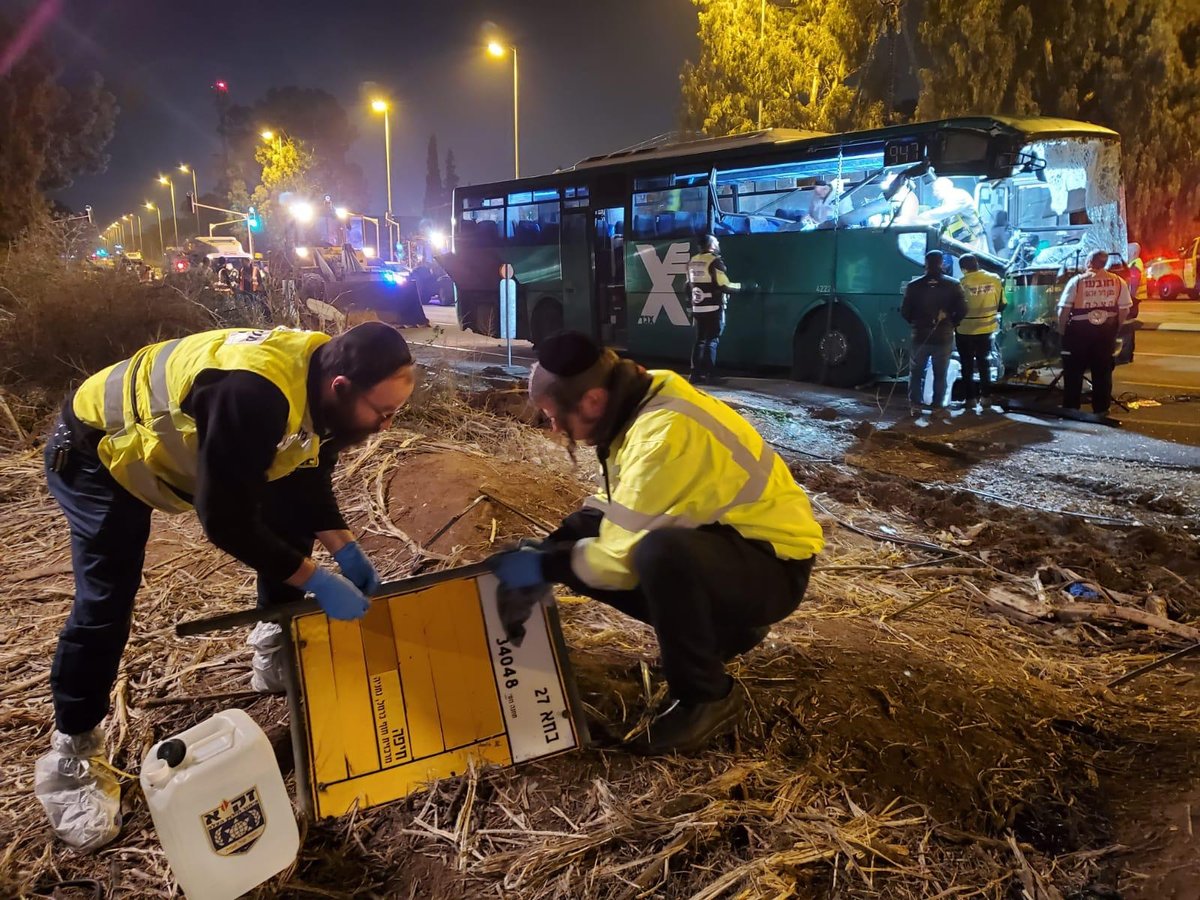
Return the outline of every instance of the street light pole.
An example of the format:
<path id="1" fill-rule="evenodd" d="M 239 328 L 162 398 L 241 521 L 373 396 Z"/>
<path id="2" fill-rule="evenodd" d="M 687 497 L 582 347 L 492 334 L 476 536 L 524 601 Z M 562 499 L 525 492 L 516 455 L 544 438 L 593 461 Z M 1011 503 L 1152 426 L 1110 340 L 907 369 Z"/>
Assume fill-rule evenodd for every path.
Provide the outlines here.
<path id="1" fill-rule="evenodd" d="M 395 260 L 395 242 L 393 241 L 390 221 L 392 220 L 393 204 L 390 147 L 390 105 L 386 100 L 376 99 L 371 104 L 372 110 L 376 112 L 382 112 L 384 119 L 385 153 L 387 207 L 385 218 L 389 223 L 389 260 Z"/>
<path id="2" fill-rule="evenodd" d="M 170 192 L 175 246 L 179 246 L 179 238 L 177 216 L 177 209 L 173 181 L 174 180 L 164 175 L 159 178 L 160 183 L 169 186 Z"/>
<path id="3" fill-rule="evenodd" d="M 157 205 L 147 201 L 144 206 L 149 210 L 155 211 L 158 219 L 158 228 L 160 240 L 160 245 L 159 256 L 165 258 L 165 244 L 162 224 L 161 213 Z"/>
<path id="4" fill-rule="evenodd" d="M 517 49 L 514 44 L 511 49 L 513 57 L 513 110 L 514 132 L 514 178 L 520 178 L 519 153 L 519 91 L 518 68 L 518 56 Z"/>
<path id="5" fill-rule="evenodd" d="M 514 155 L 514 177 L 520 178 L 519 151 L 519 79 L 518 52 L 515 45 L 509 45 L 508 50 L 512 54 L 513 66 L 513 123 Z M 504 45 L 496 40 L 491 40 L 487 46 L 487 52 L 492 56 L 499 59 L 503 57 L 506 51 Z"/>
<path id="6" fill-rule="evenodd" d="M 186 174 L 190 173 L 193 185 L 193 197 L 198 200 L 199 197 L 196 174 L 194 167 L 187 164 L 180 164 L 180 171 Z M 197 237 L 200 233 L 201 225 L 199 207 L 196 207 L 195 213 L 196 219 Z"/>

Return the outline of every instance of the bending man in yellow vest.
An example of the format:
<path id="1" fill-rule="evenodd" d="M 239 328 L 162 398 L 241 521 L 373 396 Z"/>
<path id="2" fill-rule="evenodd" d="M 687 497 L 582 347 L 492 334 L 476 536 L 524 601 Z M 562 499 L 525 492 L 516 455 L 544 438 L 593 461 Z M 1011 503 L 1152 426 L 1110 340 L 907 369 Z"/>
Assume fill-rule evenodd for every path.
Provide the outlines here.
<path id="1" fill-rule="evenodd" d="M 372 321 L 338 336 L 287 329 L 210 331 L 142 348 L 130 358 L 89 377 L 66 402 L 45 450 L 48 485 L 70 524 L 76 599 L 60 637 L 50 674 L 56 724 L 49 753 L 38 760 L 34 787 L 58 836 L 85 851 L 103 845 L 120 831 L 119 788 L 105 766 L 103 721 L 128 635 L 154 509 L 171 514 L 195 509 L 211 542 L 257 571 L 259 605 L 287 602 L 311 592 L 329 616 L 341 619 L 361 618 L 380 579 L 337 509 L 330 479 L 339 451 L 386 427 L 414 390 L 412 359 L 404 338 L 392 327 Z M 263 624 L 251 636 L 255 688 L 278 689 L 278 626 Z M 332 553 L 343 574 L 318 567 L 309 556 L 317 539 Z"/>
<path id="2" fill-rule="evenodd" d="M 1006 305 L 1003 282 L 997 275 L 980 270 L 978 258 L 971 254 L 964 254 L 959 260 L 962 276 L 960 283 L 966 299 L 966 314 L 956 328 L 956 344 L 961 366 L 966 408 L 990 407 L 991 381 L 990 359 L 993 347 L 993 338 L 999 327 L 1000 314 Z M 977 369 L 979 378 L 978 384 L 973 377 Z"/>
<path id="3" fill-rule="evenodd" d="M 539 545 L 495 555 L 490 564 L 504 588 L 531 589 L 554 581 L 610 605 L 655 628 L 672 703 L 650 724 L 649 752 L 692 751 L 736 725 L 742 699 L 724 663 L 763 641 L 770 625 L 794 612 L 805 592 L 815 556 L 824 548 L 823 534 L 806 495 L 780 457 L 742 416 L 670 371 L 647 371 L 573 331 L 542 341 L 530 380 L 530 397 L 569 440 L 596 447 L 606 487 Z"/>

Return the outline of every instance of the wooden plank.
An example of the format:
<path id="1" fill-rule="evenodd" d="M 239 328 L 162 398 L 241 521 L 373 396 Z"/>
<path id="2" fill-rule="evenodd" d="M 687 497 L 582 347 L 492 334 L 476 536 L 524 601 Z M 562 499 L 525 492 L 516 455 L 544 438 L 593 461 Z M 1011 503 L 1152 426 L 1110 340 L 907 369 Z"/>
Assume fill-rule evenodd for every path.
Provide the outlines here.
<path id="1" fill-rule="evenodd" d="M 479 606 L 478 590 L 474 581 L 462 580 L 438 587 L 436 603 L 432 603 L 426 629 L 430 663 L 438 693 L 438 704 L 444 741 L 448 748 L 504 733 L 505 729 L 499 705 L 488 645 Z"/>
<path id="2" fill-rule="evenodd" d="M 438 706 L 438 699 L 425 638 L 426 622 L 430 605 L 436 602 L 437 588 L 417 595 L 391 599 L 387 604 L 392 624 L 394 644 L 398 661 L 399 677 L 405 705 L 411 756 L 418 759 L 442 752 L 445 748 Z"/>
<path id="3" fill-rule="evenodd" d="M 342 732 L 327 620 L 323 615 L 313 615 L 294 620 L 294 625 L 301 667 L 300 676 L 305 686 L 310 739 L 312 747 L 312 766 L 315 783 L 339 781 L 348 777 L 345 755 L 342 745 Z"/>
<path id="4" fill-rule="evenodd" d="M 336 699 L 342 729 L 345 756 L 350 775 L 360 775 L 379 770 L 380 762 L 375 740 L 375 723 L 372 709 L 361 629 L 357 622 L 349 621 L 327 620 L 331 641 Z"/>

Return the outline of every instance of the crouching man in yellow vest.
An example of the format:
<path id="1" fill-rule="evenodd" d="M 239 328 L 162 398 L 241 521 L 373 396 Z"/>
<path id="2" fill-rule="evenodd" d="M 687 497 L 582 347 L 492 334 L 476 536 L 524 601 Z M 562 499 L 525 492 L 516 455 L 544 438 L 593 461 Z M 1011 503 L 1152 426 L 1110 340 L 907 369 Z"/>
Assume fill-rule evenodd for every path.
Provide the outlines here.
<path id="1" fill-rule="evenodd" d="M 691 752 L 736 725 L 742 698 L 724 663 L 762 642 L 770 625 L 793 613 L 804 595 L 815 556 L 824 548 L 823 531 L 813 517 L 809 499 L 784 462 L 750 424 L 727 405 L 691 386 L 686 379 L 670 371 L 647 371 L 576 332 L 566 332 L 542 341 L 530 380 L 530 397 L 569 440 L 596 447 L 605 487 L 539 545 L 496 554 L 489 562 L 504 588 L 520 591 L 558 582 L 651 625 L 656 631 L 671 702 L 650 724 L 647 748 L 652 753 Z"/>
<path id="2" fill-rule="evenodd" d="M 103 722 L 129 630 L 154 509 L 173 515 L 195 509 L 207 536 L 214 544 L 257 571 L 259 605 L 287 602 L 311 593 L 331 618 L 361 618 L 380 579 L 338 511 L 330 479 L 339 451 L 386 427 L 414 390 L 412 358 L 404 338 L 392 327 L 371 321 L 338 336 L 287 329 L 210 331 L 152 345 L 87 379 L 65 403 L 45 450 L 48 485 L 70 524 L 75 602 L 60 636 L 50 675 L 56 723 L 49 753 L 37 760 L 35 790 L 57 835 L 79 849 L 92 850 L 113 839 L 120 830 L 119 789 L 104 762 Z M 279 626 L 261 623 L 250 638 L 255 651 L 252 684 L 258 690 L 280 690 Z M 342 575 L 318 567 L 309 556 L 317 539 L 332 553 Z"/>

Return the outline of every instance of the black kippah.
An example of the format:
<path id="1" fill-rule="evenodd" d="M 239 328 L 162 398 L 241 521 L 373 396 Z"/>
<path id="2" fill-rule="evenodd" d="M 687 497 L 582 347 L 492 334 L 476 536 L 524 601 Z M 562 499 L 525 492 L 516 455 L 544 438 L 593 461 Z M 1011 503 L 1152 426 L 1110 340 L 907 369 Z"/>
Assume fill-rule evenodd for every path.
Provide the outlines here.
<path id="1" fill-rule="evenodd" d="M 602 347 L 585 334 L 575 331 L 561 331 L 546 338 L 538 343 L 536 352 L 539 365 L 553 375 L 565 378 L 573 377 L 591 368 L 601 357 Z"/>

